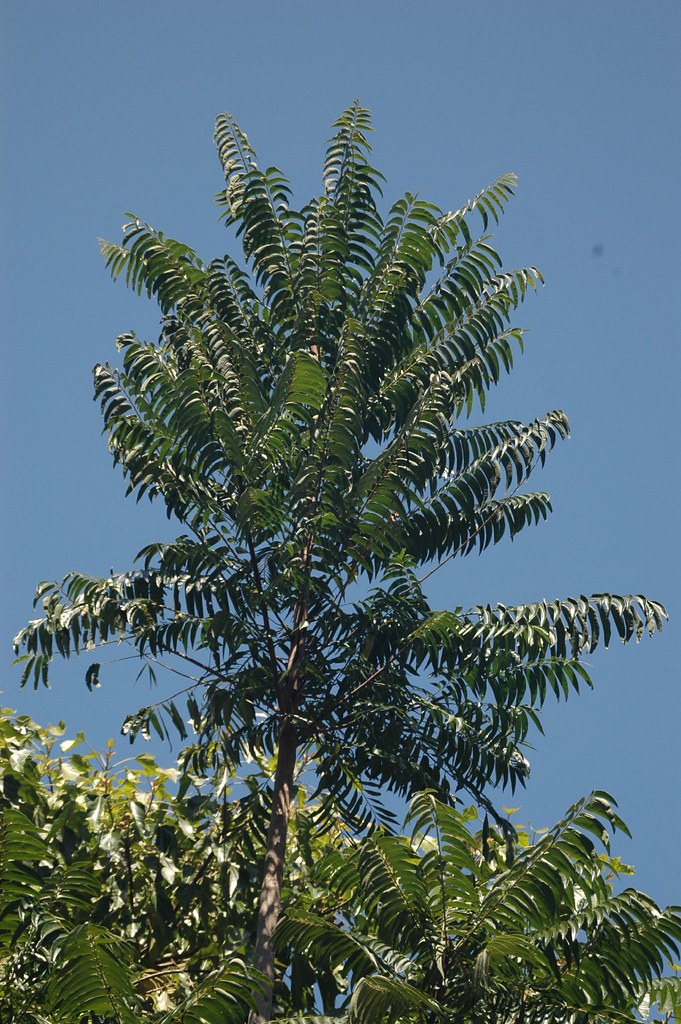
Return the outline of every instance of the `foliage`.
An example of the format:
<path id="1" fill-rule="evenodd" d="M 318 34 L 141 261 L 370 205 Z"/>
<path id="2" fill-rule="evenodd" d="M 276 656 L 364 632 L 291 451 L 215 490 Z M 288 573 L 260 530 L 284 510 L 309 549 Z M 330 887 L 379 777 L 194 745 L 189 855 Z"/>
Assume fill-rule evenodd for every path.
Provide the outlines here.
<path id="1" fill-rule="evenodd" d="M 329 852 L 316 866 L 314 881 L 323 898 L 305 893 L 289 908 L 276 937 L 288 951 L 294 965 L 300 952 L 312 958 L 314 973 L 306 966 L 307 1006 L 312 1004 L 311 982 L 320 977 L 328 980 L 322 992 L 332 1013 L 338 993 L 350 984 L 342 1020 L 364 1022 L 421 1019 L 455 1022 L 524 1022 L 629 1021 L 656 1000 L 662 1018 L 681 1006 L 681 974 L 660 982 L 659 976 L 678 954 L 681 943 L 681 906 L 661 911 L 650 898 L 630 888 L 612 888 L 619 876 L 632 870 L 610 855 L 608 830 L 625 829 L 608 794 L 596 793 L 574 805 L 551 830 L 519 830 L 518 845 L 480 819 L 474 807 L 458 811 L 427 793 L 416 796 L 410 809 L 411 836 L 376 834 Z"/>
<path id="2" fill-rule="evenodd" d="M 518 829 L 518 843 L 479 819 L 475 808 L 454 809 L 425 792 L 413 800 L 405 836 L 380 831 L 356 840 L 340 828 L 318 836 L 302 793 L 294 811 L 285 916 L 276 933 L 281 959 L 292 966 L 277 988 L 278 1019 L 306 1020 L 496 1022 L 625 1021 L 657 1001 L 659 1019 L 680 1006 L 681 979 L 663 975 L 681 945 L 681 908 L 662 910 L 640 892 L 613 889 L 613 882 L 630 871 L 609 853 L 607 829 L 623 828 L 609 797 L 598 793 L 576 804 L 551 831 Z M 258 886 L 252 844 L 261 844 L 266 810 L 254 776 L 240 797 L 173 769 L 161 769 L 149 754 L 116 762 L 111 745 L 104 757 L 88 752 L 82 738 L 63 740 L 63 727 L 42 729 L 25 717 L 0 718 L 0 1019 L 9 1024 L 70 1024 L 90 1012 L 100 1024 L 242 1021 L 251 1001 L 252 980 L 245 969 Z M 326 1019 L 314 1012 L 320 1000 Z"/>

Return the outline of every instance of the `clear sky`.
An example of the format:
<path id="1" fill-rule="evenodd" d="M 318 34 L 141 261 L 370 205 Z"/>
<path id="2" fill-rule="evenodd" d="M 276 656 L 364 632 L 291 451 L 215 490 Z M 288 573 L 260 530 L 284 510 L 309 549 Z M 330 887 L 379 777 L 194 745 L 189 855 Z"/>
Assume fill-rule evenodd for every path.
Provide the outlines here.
<path id="1" fill-rule="evenodd" d="M 452 563 L 435 577 L 434 597 L 441 606 L 520 601 L 602 592 L 644 593 L 667 604 L 671 621 L 662 636 L 591 658 L 597 690 L 546 710 L 527 792 L 503 799 L 536 825 L 551 824 L 572 800 L 596 787 L 614 792 L 635 836 L 617 849 L 638 868 L 636 883 L 662 902 L 681 902 L 681 756 L 678 422 L 679 395 L 678 258 L 680 195 L 681 4 L 676 0 L 401 2 L 231 2 L 5 0 L 0 10 L 2 98 L 2 537 L 3 702 L 45 723 L 65 718 L 70 732 L 84 728 L 95 747 L 117 733 L 124 714 L 153 699 L 124 662 L 109 685 L 89 695 L 78 663 L 58 664 L 52 692 L 19 693 L 9 639 L 30 615 L 34 583 L 76 569 L 99 574 L 126 569 L 142 545 L 173 533 L 160 508 L 125 500 L 121 474 L 112 468 L 92 394 L 91 366 L 116 357 L 113 338 L 128 329 L 156 338 L 158 319 L 155 307 L 111 282 L 98 256 L 97 236 L 117 240 L 128 210 L 210 258 L 232 248 L 211 201 L 222 180 L 211 140 L 214 117 L 225 109 L 235 114 L 265 163 L 284 168 L 301 199 L 318 190 L 322 148 L 333 119 L 356 97 L 375 112 L 375 163 L 386 173 L 389 200 L 407 189 L 454 209 L 500 173 L 516 171 L 521 187 L 494 239 L 508 266 L 537 264 L 548 284 L 522 308 L 516 322 L 531 329 L 526 354 L 488 403 L 487 419 L 530 418 L 563 407 L 572 419 L 573 439 L 556 450 L 534 484 L 551 492 L 556 513 L 547 523 L 481 555 Z"/>

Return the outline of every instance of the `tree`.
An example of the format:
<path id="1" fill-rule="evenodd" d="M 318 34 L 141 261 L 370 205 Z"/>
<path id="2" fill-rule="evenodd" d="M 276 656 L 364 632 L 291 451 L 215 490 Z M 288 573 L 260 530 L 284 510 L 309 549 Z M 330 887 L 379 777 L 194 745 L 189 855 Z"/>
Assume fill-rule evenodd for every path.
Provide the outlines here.
<path id="1" fill-rule="evenodd" d="M 0 1019 L 6 1024 L 68 1024 L 89 1014 L 119 1024 L 179 1017 L 191 1007 L 201 1021 L 200 1006 L 208 991 L 213 1012 L 240 1024 L 257 980 L 239 956 L 239 948 L 253 943 L 250 921 L 258 886 L 257 872 L 252 869 L 254 849 L 261 849 L 267 813 L 255 774 L 240 796 L 176 768 L 162 769 L 149 753 L 117 760 L 112 743 L 103 755 L 89 750 L 82 735 L 65 740 L 63 725 L 42 730 L 28 716 L 0 715 Z"/>
<path id="2" fill-rule="evenodd" d="M 233 769 L 246 750 L 276 759 L 254 962 L 269 982 L 256 1019 L 269 1020 L 275 968 L 272 938 L 279 914 L 292 791 L 297 770 L 314 776 L 320 828 L 339 811 L 359 829 L 391 817 L 380 797 L 385 790 L 406 798 L 426 788 L 446 802 L 466 790 L 510 836 L 512 830 L 485 792 L 491 784 L 523 785 L 528 769 L 522 746 L 548 693 L 565 694 L 591 680 L 579 658 L 615 633 L 625 642 L 661 628 L 665 609 L 643 597 L 601 595 L 511 607 L 431 609 L 423 584 L 453 557 L 486 547 L 548 517 L 549 495 L 521 490 L 556 442 L 569 434 L 566 416 L 558 410 L 527 424 L 513 421 L 465 427 L 464 420 L 511 368 L 523 336 L 510 317 L 542 275 L 534 268 L 505 272 L 487 234 L 476 235 L 471 222 L 497 220 L 514 189 L 514 176 L 503 176 L 456 212 L 445 212 L 409 193 L 381 212 L 381 174 L 369 164 L 369 113 L 355 104 L 339 117 L 325 155 L 323 192 L 298 211 L 291 207 L 289 184 L 276 168 L 261 170 L 248 140 L 230 115 L 218 117 L 215 138 L 227 185 L 217 199 L 243 246 L 246 270 L 228 256 L 204 264 L 191 249 L 133 217 L 122 244 L 101 244 L 111 274 L 158 301 L 164 322 L 158 345 L 122 335 L 123 369 L 95 368 L 95 387 L 113 455 L 137 497 L 159 498 L 186 531 L 172 543 L 147 545 L 130 572 L 99 579 L 76 573 L 37 589 L 44 613 L 17 636 L 17 649 L 25 649 L 23 682 L 47 683 L 53 654 L 68 657 L 116 642 L 129 642 L 149 669 L 169 658 L 188 674 L 187 710 L 200 744 L 194 766 Z M 185 718 L 171 697 L 128 718 L 129 732 L 154 728 L 164 735 L 169 720 L 185 738 Z M 99 684 L 100 664 L 94 661 L 85 672 L 88 686 Z"/>

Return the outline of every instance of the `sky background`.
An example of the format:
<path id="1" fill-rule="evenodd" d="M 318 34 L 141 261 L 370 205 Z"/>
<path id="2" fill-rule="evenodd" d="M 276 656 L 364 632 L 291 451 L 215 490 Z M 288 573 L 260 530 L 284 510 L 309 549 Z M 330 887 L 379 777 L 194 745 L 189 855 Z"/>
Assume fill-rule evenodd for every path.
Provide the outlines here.
<path id="1" fill-rule="evenodd" d="M 678 290 L 681 5 L 677 0 L 572 2 L 326 2 L 250 3 L 117 0 L 113 3 L 5 0 L 0 8 L 2 124 L 2 397 L 2 599 L 3 703 L 46 723 L 65 719 L 70 734 L 82 728 L 95 748 L 117 734 L 126 713 L 163 695 L 135 682 L 136 666 L 122 662 L 94 695 L 84 689 L 84 664 L 58 663 L 51 692 L 19 692 L 10 639 L 31 615 L 34 584 L 76 569 L 100 575 L 126 569 L 143 544 L 175 535 L 161 508 L 125 498 L 122 476 L 112 468 L 92 394 L 91 367 L 116 357 L 114 337 L 130 329 L 151 340 L 159 334 L 157 309 L 110 280 L 98 255 L 97 237 L 118 241 L 127 210 L 195 248 L 206 260 L 234 249 L 211 200 L 223 182 L 211 139 L 216 114 L 233 112 L 258 152 L 262 164 L 283 167 L 301 201 L 317 190 L 325 139 L 338 112 L 357 98 L 374 113 L 374 162 L 387 176 L 387 201 L 409 189 L 445 208 L 456 208 L 502 172 L 517 172 L 520 188 L 494 238 L 507 266 L 538 265 L 547 285 L 522 307 L 514 322 L 530 329 L 525 355 L 489 400 L 485 419 L 530 419 L 558 407 L 569 412 L 574 438 L 558 447 L 532 484 L 551 491 L 555 512 L 549 522 L 480 555 L 453 561 L 433 578 L 433 600 L 442 607 L 499 601 L 509 603 L 600 592 L 643 593 L 666 604 L 671 620 L 660 637 L 590 656 L 596 690 L 545 710 L 546 738 L 537 737 L 529 789 L 500 801 L 521 808 L 517 820 L 548 826 L 578 797 L 597 787 L 614 793 L 635 837 L 614 848 L 637 867 L 636 883 L 662 903 L 681 902 L 681 756 L 678 425 L 679 361 Z"/>

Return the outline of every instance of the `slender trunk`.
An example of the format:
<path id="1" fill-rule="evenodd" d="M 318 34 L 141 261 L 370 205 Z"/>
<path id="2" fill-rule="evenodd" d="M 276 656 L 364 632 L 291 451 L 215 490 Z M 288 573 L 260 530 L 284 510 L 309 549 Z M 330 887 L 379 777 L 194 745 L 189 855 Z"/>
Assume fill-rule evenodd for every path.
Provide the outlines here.
<path id="1" fill-rule="evenodd" d="M 303 597 L 295 604 L 292 640 L 284 681 L 276 685 L 282 724 L 278 739 L 272 809 L 268 832 L 254 953 L 254 966 L 265 978 L 264 992 L 256 995 L 256 1007 L 249 1016 L 249 1024 L 265 1024 L 271 1019 L 275 970 L 272 940 L 280 913 L 282 883 L 289 824 L 291 799 L 299 738 L 296 727 L 289 716 L 295 711 L 302 693 L 303 679 L 301 669 L 305 656 L 306 636 L 304 627 L 307 614 L 307 601 Z M 311 546 L 308 540 L 303 551 L 303 564 L 309 569 Z"/>
<path id="2" fill-rule="evenodd" d="M 288 718 L 284 718 L 279 736 L 272 808 L 267 840 L 267 846 L 260 900 L 254 956 L 254 967 L 266 977 L 265 991 L 257 997 L 257 1007 L 250 1015 L 249 1024 L 263 1024 L 271 1019 L 274 976 L 274 952 L 271 939 L 280 913 L 283 870 L 289 824 L 290 806 L 298 740 L 295 727 Z"/>

